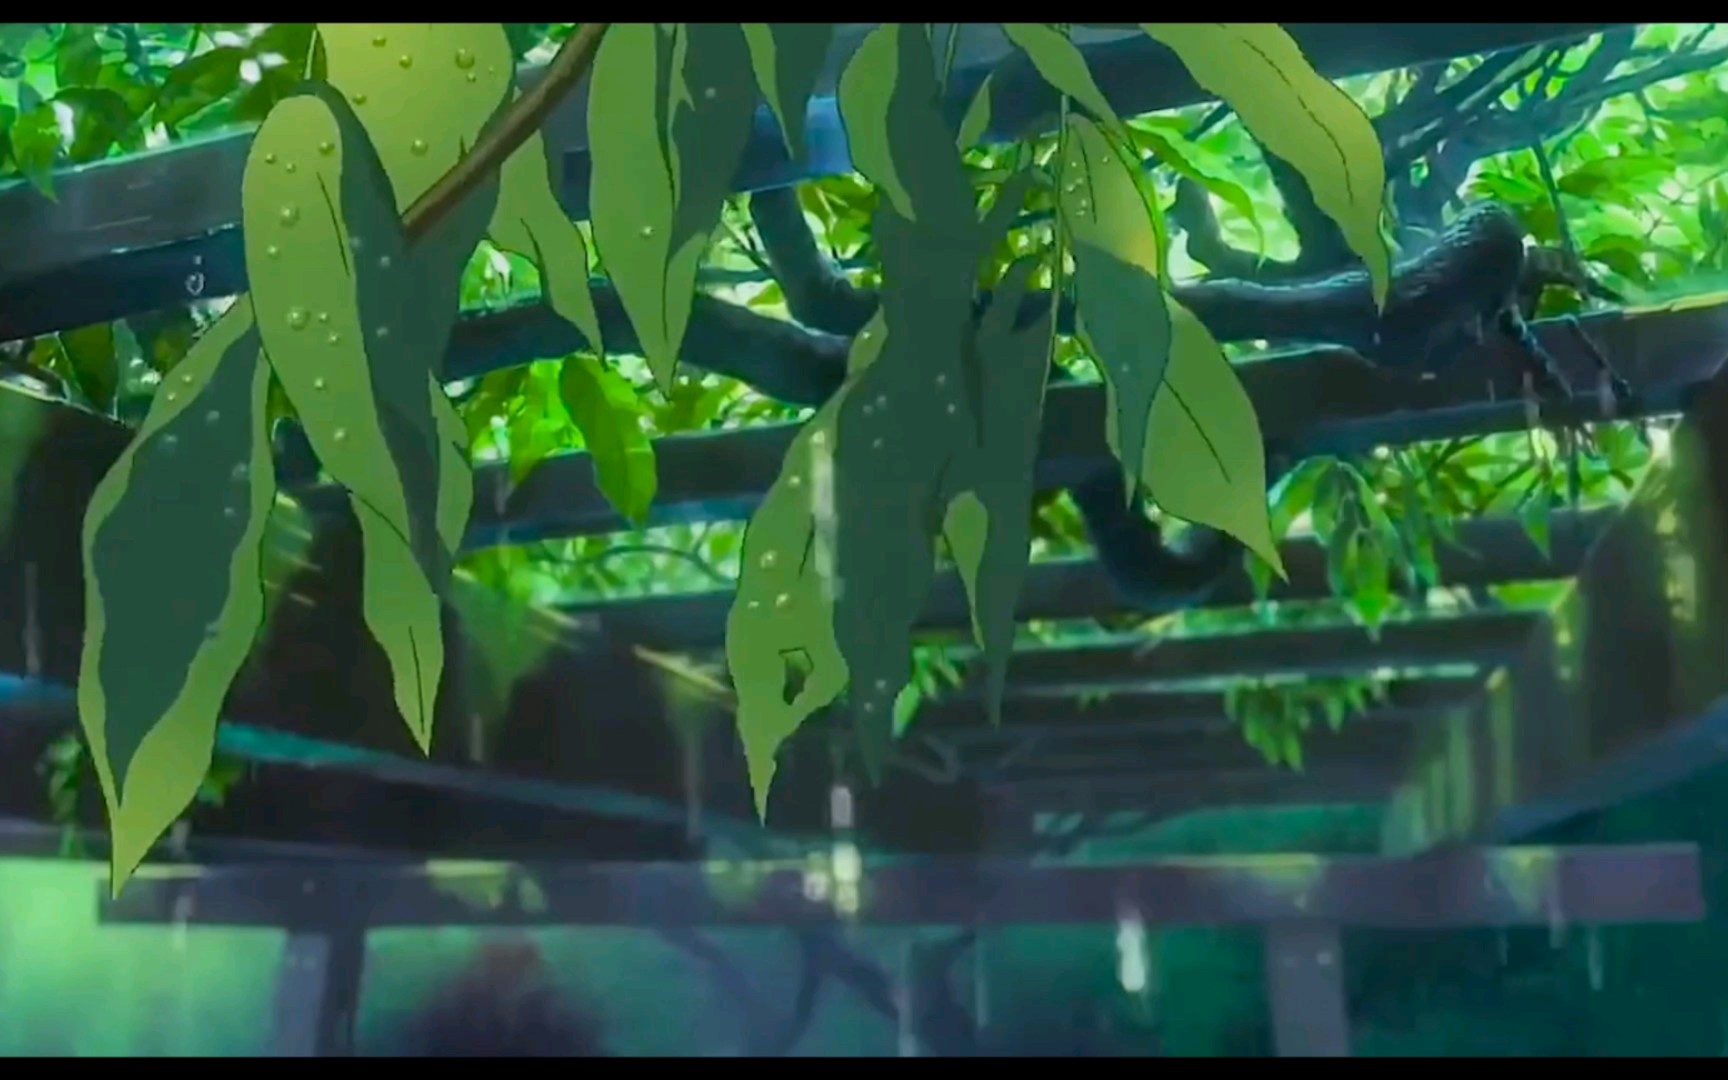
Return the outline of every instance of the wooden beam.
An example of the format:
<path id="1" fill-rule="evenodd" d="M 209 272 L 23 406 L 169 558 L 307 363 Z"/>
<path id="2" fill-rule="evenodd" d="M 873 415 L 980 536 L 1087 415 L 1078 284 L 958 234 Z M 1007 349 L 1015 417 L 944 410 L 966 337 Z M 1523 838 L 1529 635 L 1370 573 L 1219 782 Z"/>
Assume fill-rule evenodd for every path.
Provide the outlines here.
<path id="1" fill-rule="evenodd" d="M 1444 545 L 1436 552 L 1441 581 L 1448 587 L 1481 588 L 1489 585 L 1570 578 L 1612 514 L 1611 510 L 1555 512 L 1549 552 L 1545 555 L 1529 540 L 1522 522 L 1509 515 L 1475 519 L 1460 526 L 1458 546 Z M 640 596 L 567 605 L 563 610 L 576 625 L 612 640 L 633 642 L 664 650 L 700 650 L 721 647 L 734 594 L 731 588 L 691 593 Z M 1120 593 L 1094 558 L 1081 557 L 1035 562 L 1028 569 L 1016 612 L 1018 620 L 1086 620 L 1131 614 Z M 1309 536 L 1285 541 L 1279 547 L 1290 579 L 1274 586 L 1267 599 L 1289 602 L 1332 598 L 1324 547 Z M 932 632 L 970 632 L 968 599 L 958 575 L 946 571 L 934 584 L 919 627 Z M 1246 572 L 1236 566 L 1199 606 L 1224 608 L 1252 604 L 1257 597 Z"/>
<path id="2" fill-rule="evenodd" d="M 802 926 L 846 923 L 871 926 L 1113 924 L 1130 908 L 1147 925 L 1263 925 L 1318 918 L 1340 925 L 1428 929 L 1489 926 L 1693 922 L 1705 915 L 1697 850 L 1692 844 L 1619 847 L 1456 849 L 1415 859 L 1298 855 L 1169 858 L 1111 867 L 1033 865 L 1023 860 L 924 859 L 865 865 L 859 870 L 856 910 L 837 910 L 833 890 L 810 889 L 811 874 L 833 873 L 804 864 L 673 864 L 429 865 L 423 868 L 285 867 L 145 869 L 112 901 L 103 882 L 97 888 L 103 918 L 109 922 L 309 928 L 333 925 L 360 912 L 368 928 L 452 926 Z"/>
<path id="3" fill-rule="evenodd" d="M 1145 816 L 1153 823 L 1190 813 L 1227 808 L 1270 808 L 1306 806 L 1383 804 L 1395 790 L 1397 776 L 1383 764 L 1314 767 L 1298 772 L 1263 765 L 1227 772 L 1200 773 L 1152 770 L 1128 763 L 1064 776 L 1024 777 L 999 780 L 981 787 L 996 824 L 1032 821 L 1036 815 L 1048 813 L 1097 814 L 1129 812 Z M 1024 836 L 1014 838 L 1020 843 L 1031 842 Z M 1016 836 L 1011 829 L 1001 835 Z"/>
<path id="4" fill-rule="evenodd" d="M 1245 633 L 1174 637 L 1104 645 L 1032 648 L 1016 651 L 1009 667 L 1010 683 L 1018 690 L 1059 687 L 1072 693 L 1183 680 L 1266 676 L 1284 674 L 1359 674 L 1386 667 L 1416 667 L 1455 664 L 1492 664 L 1505 660 L 1525 644 L 1536 618 L 1523 612 L 1486 612 L 1452 617 L 1435 617 L 1384 623 L 1376 635 L 1359 626 L 1276 629 Z"/>
<path id="5" fill-rule="evenodd" d="M 1454 841 L 1516 835 L 1674 783 L 1728 759 L 1728 547 L 1728 380 L 1720 377 L 1697 395 L 1683 423 L 1672 433 L 1670 452 L 1652 463 L 1635 495 L 1595 545 L 1568 594 L 1537 624 L 1505 669 L 1489 680 L 1485 696 L 1425 731 L 1388 820 L 1387 847 L 1402 852 Z"/>
<path id="6" fill-rule="evenodd" d="M 21 181 L 0 187 L 0 249 L 9 253 L 0 273 L 0 341 L 74 327 L 186 302 L 189 277 L 196 274 L 204 295 L 228 295 L 245 290 L 239 226 L 239 181 L 252 133 L 245 131 L 211 136 L 172 148 L 66 170 L 56 176 L 57 201 L 48 201 Z M 1573 39 L 1620 24 L 1288 24 L 1320 71 L 1338 77 L 1542 42 Z M 796 162 L 789 159 L 772 114 L 761 108 L 735 188 L 746 193 L 851 170 L 850 162 L 831 91 L 838 72 L 871 24 L 844 24 L 808 112 L 806 153 Z M 966 27 L 944 107 L 957 120 L 984 77 L 995 73 L 991 137 L 1011 138 L 1054 121 L 1056 103 L 1046 83 L 991 24 Z M 1102 90 L 1125 116 L 1201 101 L 1202 95 L 1174 56 L 1135 31 L 1079 29 L 1074 33 Z M 544 129 L 550 151 L 562 157 L 563 202 L 574 218 L 587 216 L 586 90 L 580 90 L 550 117 Z"/>
<path id="7" fill-rule="evenodd" d="M 1525 429 L 1529 421 L 1522 394 L 1527 361 L 1514 346 L 1496 336 L 1458 360 L 1442 377 L 1419 381 L 1370 365 L 1349 351 L 1329 348 L 1266 356 L 1238 367 L 1268 441 L 1300 454 L 1357 452 L 1378 446 Z M 1578 321 L 1584 333 L 1637 390 L 1639 414 L 1678 412 L 1689 393 L 1716 374 L 1728 356 L 1728 302 L 1719 297 L 1687 304 L 1592 316 Z M 661 439 L 655 445 L 661 483 L 649 519 L 655 525 L 745 519 L 776 477 L 797 425 L 786 424 Z M 512 485 L 505 465 L 477 470 L 477 499 L 466 545 L 474 548 L 628 529 L 596 484 L 590 458 L 580 452 L 548 457 L 519 485 Z M 1053 385 L 1047 396 L 1036 480 L 1041 491 L 1070 484 L 1110 457 L 1104 441 L 1104 392 L 1098 384 Z M 1596 368 L 1592 353 L 1571 322 L 1552 320 L 1535 325 L 1537 337 L 1576 386 L 1593 386 Z M 493 368 L 523 362 L 533 356 L 484 357 Z M 313 509 L 331 504 L 336 492 L 306 495 Z M 1597 419 L 1593 400 L 1572 419 Z M 451 377 L 469 363 L 452 354 Z"/>

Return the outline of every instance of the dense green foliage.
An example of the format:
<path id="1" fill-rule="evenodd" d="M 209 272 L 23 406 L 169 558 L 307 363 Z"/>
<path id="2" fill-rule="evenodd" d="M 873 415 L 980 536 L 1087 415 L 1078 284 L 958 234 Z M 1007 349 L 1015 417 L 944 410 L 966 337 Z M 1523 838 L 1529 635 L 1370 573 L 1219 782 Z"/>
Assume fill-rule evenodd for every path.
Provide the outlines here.
<path id="1" fill-rule="evenodd" d="M 1210 106 L 1127 120 L 1113 115 L 1058 27 L 1015 23 L 1013 38 L 1069 101 L 1069 121 L 1048 137 L 974 148 L 965 131 L 989 113 L 987 87 L 960 135 L 921 111 L 935 91 L 909 74 L 933 69 L 924 35 L 908 26 L 880 31 L 855 59 L 841 108 L 860 174 L 806 184 L 798 193 L 823 242 L 858 283 L 883 288 L 886 342 L 856 354 L 848 385 L 806 428 L 780 483 L 790 490 L 825 423 L 838 425 L 838 528 L 890 528 L 892 516 L 869 500 L 870 476 L 891 478 L 898 490 L 912 468 L 963 456 L 977 438 L 882 447 L 904 455 L 872 474 L 865 431 L 878 398 L 942 408 L 938 396 L 910 393 L 894 354 L 907 335 L 952 334 L 976 283 L 1000 285 L 1017 263 L 1027 285 L 1048 289 L 1053 265 L 1081 306 L 1081 334 L 1052 341 L 1057 362 L 1080 377 L 1109 380 L 1125 467 L 1139 474 L 1164 513 L 1217 526 L 1271 557 L 1273 543 L 1311 529 L 1326 546 L 1338 604 L 1195 612 L 1164 619 L 1157 631 L 1352 618 L 1371 626 L 1415 608 L 1466 607 L 1488 599 L 1444 589 L 1435 556 L 1463 521 L 1485 513 L 1518 512 L 1537 544 L 1546 544 L 1549 514 L 1564 503 L 1618 498 L 1636 479 L 1649 451 L 1630 425 L 1602 425 L 1577 446 L 1542 431 L 1420 446 L 1348 459 L 1311 458 L 1274 491 L 1270 516 L 1254 476 L 1220 493 L 1160 490 L 1196 471 L 1169 468 L 1192 448 L 1159 441 L 1158 392 L 1174 388 L 1179 397 L 1184 362 L 1221 387 L 1199 395 L 1215 410 L 1206 422 L 1243 433 L 1221 442 L 1260 466 L 1252 415 L 1221 419 L 1235 383 L 1216 344 L 1172 301 L 1165 327 L 1137 290 L 1209 272 L 1237 274 L 1229 254 L 1289 261 L 1301 253 L 1276 185 L 1254 148 L 1254 136 L 1309 177 L 1318 203 L 1383 283 L 1381 152 L 1396 162 L 1411 132 L 1382 130 L 1377 139 L 1358 111 L 1396 116 L 1437 86 L 1470 78 L 1480 59 L 1350 81 L 1348 98 L 1314 75 L 1305 99 L 1325 107 L 1304 110 L 1349 135 L 1343 159 L 1317 159 L 1277 103 L 1250 94 L 1226 41 L 1189 40 L 1195 28 L 1153 26 L 1236 117 L 1209 123 Z M 656 487 L 651 438 L 807 415 L 729 380 L 673 365 L 693 287 L 763 310 L 784 312 L 741 201 L 705 186 L 734 158 L 760 89 L 784 122 L 813 76 L 777 60 L 813 51 L 809 42 L 777 47 L 777 33 L 812 33 L 796 24 L 757 24 L 748 33 L 621 27 L 596 64 L 595 101 L 618 103 L 617 123 L 595 125 L 594 269 L 616 287 L 649 355 L 575 355 L 450 388 L 475 461 L 507 458 L 518 480 L 551 454 L 586 447 L 594 455 L 604 491 L 629 520 L 642 521 Z M 1663 26 L 1642 29 L 1635 54 L 1614 70 L 1671 72 L 1568 96 L 1604 48 L 1599 39 L 1553 55 L 1500 88 L 1499 148 L 1455 179 L 1468 195 L 1509 205 L 1540 245 L 1564 246 L 1626 295 L 1653 300 L 1722 275 L 1727 192 L 1718 174 L 1728 138 L 1707 32 Z M 52 195 L 54 169 L 262 121 L 314 68 L 312 27 L 305 25 L 16 24 L 0 30 L 0 167 Z M 749 541 L 738 526 L 667 527 L 641 534 L 553 542 L 466 554 L 465 571 L 530 600 L 705 588 L 742 576 L 735 618 L 821 609 L 798 623 L 801 639 L 752 632 L 750 657 L 728 650 L 735 679 L 752 664 L 761 669 L 758 697 L 784 706 L 782 648 L 809 653 L 804 715 L 852 685 L 888 696 L 871 707 L 870 760 L 889 753 L 881 736 L 890 714 L 905 722 L 920 695 L 939 692 L 958 642 L 880 636 L 881 596 L 866 618 L 825 597 L 818 581 L 778 579 L 793 560 L 777 556 L 821 538 L 809 498 L 769 499 Z M 1083 531 L 1066 499 L 1043 500 L 1029 516 L 1002 509 L 1032 499 L 987 477 L 943 487 L 930 472 L 945 511 L 915 520 L 901 506 L 897 533 L 853 544 L 872 558 L 836 571 L 866 584 L 888 575 L 907 590 L 902 608 L 922 599 L 907 563 L 940 538 L 969 575 L 979 631 L 997 669 L 1016 638 L 1072 640 L 1097 628 L 1033 626 L 1012 631 L 986 613 L 992 598 L 1011 594 L 1024 557 L 1003 558 L 998 542 L 1040 559 L 1084 551 Z M 19 360 L 76 399 L 135 422 L 153 396 L 160 411 L 194 334 L 241 311 L 199 301 L 190 280 L 188 308 L 38 339 Z M 543 294 L 593 341 L 592 305 L 580 276 L 557 272 L 589 257 L 582 231 L 561 229 L 547 248 L 542 149 L 535 140 L 508 160 L 501 206 L 516 175 L 540 176 L 514 204 L 539 208 L 495 216 L 460 279 L 461 305 L 502 306 Z M 1269 759 L 1299 765 L 1301 731 L 1371 699 L 1377 684 L 1237 687 L 1229 700 Z M 454 160 L 435 134 L 365 128 L 402 210 Z M 1187 185 L 1206 194 L 1224 239 L 1235 246 L 1201 259 L 1193 232 L 1165 221 Z M 1026 431 L 991 419 L 1013 392 L 956 367 L 971 430 Z M 278 382 L 269 409 L 307 416 L 308 373 L 295 393 L 292 350 L 267 345 Z M 433 67 L 365 33 L 354 54 L 392 62 L 353 70 L 419 79 Z M 764 788 L 773 747 L 800 717 L 744 713 L 745 738 L 759 738 L 757 783 Z M 546 60 L 572 26 L 507 26 L 516 59 Z M 405 496 L 392 537 L 446 531 L 436 498 Z M 641 121 L 655 101 L 721 111 L 687 132 Z M 270 330 L 333 313 L 338 299 L 285 301 Z M 328 471 L 361 423 L 325 425 L 320 454 Z M 408 545 L 421 553 L 403 562 L 436 595 L 438 545 Z M 294 200 L 274 191 L 248 210 L 248 234 Z M 972 219 L 976 202 L 989 210 L 964 246 L 930 231 Z M 438 72 L 467 85 L 466 76 L 501 64 L 458 55 Z M 992 536 L 979 522 L 1031 521 L 1028 538 Z M 772 515 L 793 507 L 791 534 L 764 546 Z M 383 323 L 357 314 L 356 333 L 305 327 L 352 343 Z M 354 101 L 328 40 L 322 74 Z M 975 253 L 944 270 L 927 254 L 939 245 Z M 397 615 L 368 607 L 368 623 L 382 642 Z M 944 433 L 943 413 L 893 430 Z M 1556 292 L 1544 298 L 1545 310 L 1575 310 L 1581 299 Z M 316 140 L 297 156 L 308 176 L 323 156 Z M 439 133 L 478 122 L 442 109 Z M 178 810 L 153 815 L 145 846 Z M 1249 556 L 1255 574 L 1269 581 L 1268 565 Z"/>

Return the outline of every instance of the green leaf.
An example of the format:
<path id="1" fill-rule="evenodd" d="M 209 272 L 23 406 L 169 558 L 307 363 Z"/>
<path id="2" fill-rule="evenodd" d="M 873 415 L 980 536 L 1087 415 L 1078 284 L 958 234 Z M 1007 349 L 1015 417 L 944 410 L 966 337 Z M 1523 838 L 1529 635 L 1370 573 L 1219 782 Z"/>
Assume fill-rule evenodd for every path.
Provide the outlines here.
<path id="1" fill-rule="evenodd" d="M 1262 255 L 1265 247 L 1264 229 L 1252 199 L 1243 187 L 1200 164 L 1197 148 L 1186 142 L 1174 132 L 1164 133 L 1148 128 L 1130 129 L 1130 138 L 1133 143 L 1151 152 L 1156 159 L 1170 166 L 1175 173 L 1196 183 L 1239 213 L 1252 226 Z"/>
<path id="2" fill-rule="evenodd" d="M 1391 257 L 1380 228 L 1385 195 L 1386 175 L 1383 151 L 1370 119 L 1345 92 L 1314 70 L 1290 35 L 1277 24 L 1145 24 L 1141 27 L 1150 37 L 1173 50 L 1200 87 L 1233 109 L 1245 127 L 1263 147 L 1292 166 L 1309 185 L 1317 206 L 1336 223 L 1349 246 L 1366 263 L 1377 307 L 1383 305 L 1391 276 Z"/>
<path id="3" fill-rule="evenodd" d="M 1528 537 L 1544 557 L 1551 557 L 1551 532 L 1553 500 L 1547 477 L 1538 474 L 1531 483 L 1519 508 L 1519 520 Z"/>
<path id="4" fill-rule="evenodd" d="M 629 382 L 592 357 L 578 354 L 564 360 L 560 380 L 560 393 L 565 407 L 583 436 L 601 489 L 617 511 L 639 529 L 644 526 L 658 485 L 653 447 L 640 421 L 637 395 Z"/>
<path id="5" fill-rule="evenodd" d="M 172 129 L 177 128 L 208 108 L 235 93 L 242 86 L 241 75 L 242 65 L 249 57 L 246 49 L 225 45 L 191 57 L 175 67 L 164 81 L 152 112 L 152 119 Z"/>
<path id="6" fill-rule="evenodd" d="M 96 409 L 106 412 L 111 410 L 117 386 L 119 371 L 112 323 L 99 323 L 73 330 L 61 332 L 58 336 L 76 379 L 79 389 Z"/>
<path id="7" fill-rule="evenodd" d="M 922 212 L 951 212 L 962 203 L 971 207 L 971 187 L 954 153 L 953 135 L 940 112 L 940 91 L 927 33 L 920 24 L 885 24 L 865 37 L 841 75 L 837 103 L 854 165 L 905 222 L 920 222 Z"/>
<path id="8" fill-rule="evenodd" d="M 1159 238 L 1134 169 L 1092 120 L 1070 115 L 1059 168 L 1060 213 L 1072 239 L 1078 330 L 1106 380 L 1110 402 L 1109 415 L 1122 439 L 1117 451 L 1132 491 L 1142 474 L 1138 466 L 1147 446 L 1147 423 L 1169 362 L 1172 330 L 1163 300 Z"/>
<path id="9" fill-rule="evenodd" d="M 1174 298 L 1166 297 L 1172 328 L 1170 359 L 1165 379 L 1152 404 L 1140 475 L 1151 498 L 1165 511 L 1186 520 L 1215 528 L 1236 538 L 1284 577 L 1284 568 L 1270 528 L 1263 440 L 1253 405 L 1231 365 L 1204 325 Z M 1107 414 L 1107 439 L 1120 458 L 1115 410 Z"/>
<path id="10" fill-rule="evenodd" d="M 982 140 L 989 128 L 993 112 L 994 72 L 985 76 L 968 107 L 961 123 L 956 142 L 958 147 L 963 150 L 972 148 Z"/>
<path id="11" fill-rule="evenodd" d="M 1048 316 L 1018 331 L 1014 325 L 1036 260 L 1022 260 L 1011 267 L 979 327 L 976 348 L 984 379 L 978 442 L 962 448 L 949 470 L 943 492 L 947 507 L 943 531 L 967 592 L 974 636 L 986 664 L 986 705 L 993 723 L 999 723 L 1008 662 L 1013 650 L 1016 627 L 1015 612 L 1030 552 L 1034 467 L 1042 424 L 1042 409 L 1052 333 Z"/>
<path id="12" fill-rule="evenodd" d="M 113 888 L 117 892 L 164 831 L 192 803 L 211 763 L 219 710 L 254 641 L 265 610 L 260 543 L 276 492 L 264 406 L 269 379 L 247 305 L 241 302 L 208 330 L 158 393 L 136 436 L 94 491 L 83 526 L 86 626 L 78 689 L 80 719 L 94 759 L 112 825 Z"/>
<path id="13" fill-rule="evenodd" d="M 363 125 L 388 178 L 398 211 L 404 211 L 460 160 L 513 93 L 515 65 L 502 24 L 322 24 L 318 25 L 329 84 L 344 96 Z"/>
<path id="14" fill-rule="evenodd" d="M 740 24 L 614 24 L 599 47 L 589 83 L 588 129 L 593 165 L 590 198 L 595 242 L 662 392 L 670 390 L 694 299 L 696 273 L 722 209 L 750 131 L 757 93 Z"/>
<path id="15" fill-rule="evenodd" d="M 55 47 L 55 80 L 60 88 L 91 85 L 95 81 L 102 64 L 102 50 L 95 33 L 95 24 L 67 24 L 61 32 Z"/>
<path id="16" fill-rule="evenodd" d="M 31 109 L 22 111 L 12 123 L 9 133 L 12 157 L 20 172 L 33 187 L 50 200 L 54 199 L 53 169 L 62 144 L 62 132 L 52 104 L 44 102 Z"/>
<path id="17" fill-rule="evenodd" d="M 805 153 L 804 127 L 809 98 L 826 61 L 835 26 L 828 23 L 741 23 L 758 85 L 780 124 L 791 158 L 801 160 Z"/>
<path id="18" fill-rule="evenodd" d="M 759 816 L 764 820 L 780 747 L 811 714 L 833 702 L 846 687 L 849 671 L 834 634 L 832 504 L 819 521 L 819 497 L 824 490 L 832 498 L 834 423 L 846 391 L 842 388 L 795 437 L 778 478 L 751 519 L 745 533 L 737 593 L 727 619 L 726 659 L 737 698 L 737 723 Z M 802 681 L 791 687 L 788 679 L 793 669 L 802 669 Z"/>
<path id="19" fill-rule="evenodd" d="M 495 246 L 530 258 L 538 269 L 543 291 L 553 311 L 571 323 L 585 338 L 590 348 L 603 355 L 604 344 L 590 287 L 588 254 L 582 234 L 560 203 L 552 185 L 552 170 L 541 133 L 536 132 L 509 157 L 500 171 L 500 196 L 487 235 Z"/>
<path id="20" fill-rule="evenodd" d="M 72 136 L 67 152 L 69 160 L 75 164 L 101 159 L 134 123 L 134 116 L 125 99 L 111 90 L 81 87 L 62 90 L 55 96 L 55 102 L 70 109 L 72 113 Z"/>
<path id="21" fill-rule="evenodd" d="M 280 102 L 255 136 L 243 177 L 242 198 L 246 262 L 260 335 L 271 365 L 325 470 L 348 491 L 363 533 L 363 615 L 391 664 L 397 704 L 422 750 L 429 747 L 433 708 L 444 662 L 439 603 L 451 575 L 449 492 L 464 464 L 451 458 L 449 422 L 434 405 L 433 365 L 444 355 L 455 316 L 460 273 L 496 203 L 496 184 L 484 185 L 410 252 L 406 247 L 391 187 L 361 123 L 340 95 L 322 85 Z"/>
<path id="22" fill-rule="evenodd" d="M 1062 33 L 1048 24 L 1028 23 L 1002 23 L 1001 27 L 1008 38 L 1024 52 L 1046 82 L 1063 95 L 1067 96 L 1120 137 L 1125 137 L 1127 131 L 1091 75 L 1083 53 Z"/>

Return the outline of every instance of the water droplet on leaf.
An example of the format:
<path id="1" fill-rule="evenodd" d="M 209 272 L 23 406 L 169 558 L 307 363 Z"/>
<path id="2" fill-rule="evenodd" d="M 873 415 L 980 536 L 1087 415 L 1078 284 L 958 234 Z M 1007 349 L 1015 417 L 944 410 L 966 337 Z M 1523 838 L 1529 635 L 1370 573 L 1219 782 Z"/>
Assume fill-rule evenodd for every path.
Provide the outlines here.
<path id="1" fill-rule="evenodd" d="M 377 264 L 379 268 L 386 270 L 390 268 L 392 264 L 390 256 L 386 255 L 379 258 Z"/>
<path id="2" fill-rule="evenodd" d="M 411 68 L 413 64 L 413 59 L 411 55 L 407 54 L 403 54 L 398 59 L 398 64 L 401 68 L 406 69 Z"/>
<path id="3" fill-rule="evenodd" d="M 296 330 L 303 329 L 308 323 L 310 319 L 309 313 L 304 308 L 294 307 L 287 312 L 286 320 L 289 327 Z"/>
<path id="4" fill-rule="evenodd" d="M 272 152 L 267 152 L 263 158 L 266 165 L 273 164 L 277 161 L 277 155 Z"/>
<path id="5" fill-rule="evenodd" d="M 761 568 L 766 570 L 771 569 L 777 564 L 778 556 L 776 552 L 770 550 L 762 553 L 759 559 L 759 564 Z"/>
<path id="6" fill-rule="evenodd" d="M 300 215 L 298 208 L 292 205 L 288 205 L 281 208 L 279 212 L 279 219 L 282 225 L 286 227 L 291 227 L 296 224 L 299 219 Z"/>
<path id="7" fill-rule="evenodd" d="M 455 53 L 455 64 L 460 69 L 466 70 L 472 68 L 475 63 L 475 58 L 472 52 L 464 48 L 458 48 Z"/>
<path id="8" fill-rule="evenodd" d="M 330 156 L 334 154 L 336 147 L 333 141 L 325 140 L 318 145 L 318 152 L 324 156 Z"/>
<path id="9" fill-rule="evenodd" d="M 265 254 L 267 258 L 275 259 L 279 257 L 281 252 L 279 246 L 275 245 L 268 245 L 265 250 Z"/>
<path id="10" fill-rule="evenodd" d="M 321 391 L 327 388 L 327 383 L 325 379 L 321 377 L 315 377 L 312 383 L 313 389 Z"/>
<path id="11" fill-rule="evenodd" d="M 653 225 L 643 225 L 640 230 L 640 235 L 646 238 L 653 236 L 655 231 Z"/>
<path id="12" fill-rule="evenodd" d="M 221 421 L 221 415 L 219 411 L 212 409 L 205 414 L 205 419 L 207 423 L 215 424 Z"/>
<path id="13" fill-rule="evenodd" d="M 410 149 L 411 153 L 417 156 L 422 156 L 426 154 L 429 148 L 428 144 L 425 140 L 416 138 L 410 143 Z"/>
<path id="14" fill-rule="evenodd" d="M 366 94 L 362 93 L 355 93 L 351 99 L 352 103 L 356 106 L 362 106 L 366 104 L 368 99 Z"/>
<path id="15" fill-rule="evenodd" d="M 389 326 L 379 326 L 375 331 L 375 337 L 379 339 L 384 339 L 390 336 Z"/>
<path id="16" fill-rule="evenodd" d="M 290 161 L 284 164 L 284 168 L 285 172 L 292 174 L 297 171 L 297 166 L 294 162 Z"/>
<path id="17" fill-rule="evenodd" d="M 341 337 L 339 332 L 332 330 L 327 334 L 326 339 L 327 344 L 334 346 L 340 343 Z"/>
<path id="18" fill-rule="evenodd" d="M 338 428 L 333 431 L 332 436 L 335 441 L 340 442 L 345 441 L 347 437 L 347 430 L 342 428 Z"/>
<path id="19" fill-rule="evenodd" d="M 237 481 L 244 481 L 249 478 L 250 470 L 249 464 L 245 462 L 240 462 L 233 466 L 231 473 L 232 478 Z"/>
<path id="20" fill-rule="evenodd" d="M 165 434 L 161 439 L 161 445 L 166 450 L 174 450 L 178 444 L 178 439 L 176 435 L 172 434 Z M 171 400 L 173 395 L 170 395 Z"/>
<path id="21" fill-rule="evenodd" d="M 376 47 L 383 47 L 387 45 L 388 39 L 386 35 L 380 34 L 372 37 L 372 44 Z"/>

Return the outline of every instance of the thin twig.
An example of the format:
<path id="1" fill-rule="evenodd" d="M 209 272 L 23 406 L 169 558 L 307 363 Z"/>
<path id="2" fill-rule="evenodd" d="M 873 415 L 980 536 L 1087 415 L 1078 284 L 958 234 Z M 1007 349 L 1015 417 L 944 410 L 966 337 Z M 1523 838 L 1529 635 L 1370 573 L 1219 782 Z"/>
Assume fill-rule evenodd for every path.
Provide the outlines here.
<path id="1" fill-rule="evenodd" d="M 497 170 L 513 152 L 542 127 L 553 110 L 590 70 L 602 38 L 611 24 L 595 23 L 585 24 L 561 45 L 539 83 L 512 103 L 496 125 L 480 138 L 471 151 L 410 206 L 403 220 L 404 233 L 410 243 L 424 236 L 432 227 Z"/>

